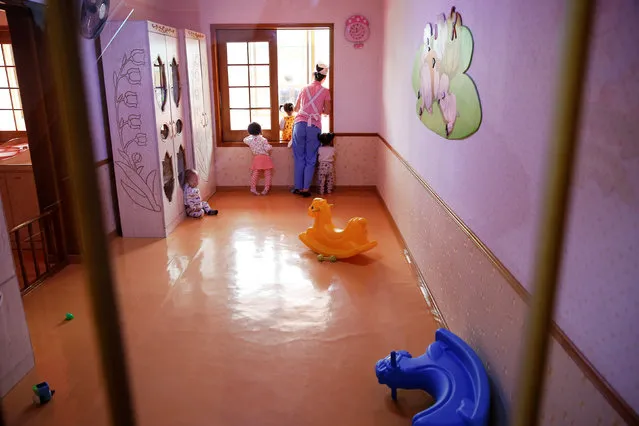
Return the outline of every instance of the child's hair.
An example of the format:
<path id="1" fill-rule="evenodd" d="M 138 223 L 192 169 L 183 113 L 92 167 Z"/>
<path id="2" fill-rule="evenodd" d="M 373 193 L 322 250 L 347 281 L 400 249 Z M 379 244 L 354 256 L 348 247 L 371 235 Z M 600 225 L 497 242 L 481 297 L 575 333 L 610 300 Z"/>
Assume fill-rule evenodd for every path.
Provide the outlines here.
<path id="1" fill-rule="evenodd" d="M 263 132 L 262 131 L 261 125 L 255 122 L 253 122 L 249 124 L 248 129 L 247 129 L 249 134 L 255 136 L 259 135 Z"/>
<path id="2" fill-rule="evenodd" d="M 332 133 L 323 133 L 318 136 L 318 138 L 322 146 L 333 146 L 333 140 L 336 134 Z"/>
<path id="3" fill-rule="evenodd" d="M 285 103 L 282 105 L 280 105 L 280 110 L 281 110 L 288 114 L 292 113 L 294 110 L 294 106 L 293 104 L 289 102 L 290 103 Z"/>
<path id="4" fill-rule="evenodd" d="M 198 176 L 198 172 L 192 169 L 186 169 L 184 172 L 184 182 L 189 183 L 189 182 L 193 176 Z"/>

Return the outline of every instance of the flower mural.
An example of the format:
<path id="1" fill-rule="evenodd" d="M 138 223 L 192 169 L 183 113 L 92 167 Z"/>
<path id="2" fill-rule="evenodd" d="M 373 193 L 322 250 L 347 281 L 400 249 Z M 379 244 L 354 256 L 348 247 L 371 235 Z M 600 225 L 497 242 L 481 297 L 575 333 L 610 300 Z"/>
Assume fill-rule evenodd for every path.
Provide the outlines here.
<path id="1" fill-rule="evenodd" d="M 134 49 L 128 53 L 124 55 L 120 69 L 113 72 L 114 95 L 116 118 L 118 125 L 118 131 L 117 135 L 119 146 L 116 150 L 120 157 L 114 162 L 124 173 L 120 183 L 125 192 L 134 203 L 145 209 L 156 212 L 161 212 L 159 188 L 157 181 L 158 174 L 157 168 L 145 173 L 143 162 L 144 151 L 138 150 L 147 146 L 147 134 L 139 131 L 142 127 L 142 116 L 138 112 L 138 95 L 132 87 L 141 85 L 141 71 L 139 67 L 145 64 L 146 57 L 144 49 Z M 123 82 L 128 83 L 128 88 L 121 87 Z"/>
<path id="2" fill-rule="evenodd" d="M 417 99 L 416 112 L 422 123 L 436 133 L 448 139 L 464 139 L 477 131 L 482 120 L 481 106 L 477 89 L 472 79 L 466 72 L 470 66 L 473 52 L 473 39 L 470 30 L 462 24 L 461 14 L 453 7 L 449 15 L 441 14 L 435 23 L 428 23 L 425 28 L 423 42 L 416 56 L 413 69 L 412 83 Z"/>

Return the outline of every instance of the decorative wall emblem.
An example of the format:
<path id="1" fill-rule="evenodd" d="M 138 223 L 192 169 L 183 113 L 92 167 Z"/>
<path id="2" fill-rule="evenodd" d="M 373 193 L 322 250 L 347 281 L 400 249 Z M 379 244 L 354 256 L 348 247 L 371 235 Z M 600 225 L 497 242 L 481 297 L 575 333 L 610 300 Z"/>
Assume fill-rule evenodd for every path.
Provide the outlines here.
<path id="1" fill-rule="evenodd" d="M 423 43 L 420 47 L 414 63 L 412 79 L 413 88 L 417 98 L 416 112 L 422 123 L 436 133 L 448 139 L 463 139 L 475 133 L 480 126 L 482 118 L 481 106 L 476 86 L 467 72 L 470 66 L 473 52 L 473 37 L 468 27 L 462 25 L 462 16 L 453 6 L 449 16 L 441 14 L 435 24 L 429 23 L 425 26 Z"/>
<path id="2" fill-rule="evenodd" d="M 140 67 L 144 65 L 146 60 L 146 55 L 144 49 L 134 49 L 123 56 L 122 63 L 119 70 L 113 72 L 114 100 L 118 132 L 117 133 L 119 146 L 117 150 L 119 158 L 114 161 L 124 174 L 121 178 L 119 183 L 132 201 L 139 206 L 150 211 L 161 212 L 161 207 L 159 203 L 160 197 L 158 191 L 159 187 L 156 181 L 158 169 L 145 172 L 143 162 L 143 156 L 146 152 L 147 140 L 147 134 L 140 131 L 142 124 L 142 117 L 138 108 L 138 92 L 132 89 L 136 86 L 140 86 L 142 79 Z"/>

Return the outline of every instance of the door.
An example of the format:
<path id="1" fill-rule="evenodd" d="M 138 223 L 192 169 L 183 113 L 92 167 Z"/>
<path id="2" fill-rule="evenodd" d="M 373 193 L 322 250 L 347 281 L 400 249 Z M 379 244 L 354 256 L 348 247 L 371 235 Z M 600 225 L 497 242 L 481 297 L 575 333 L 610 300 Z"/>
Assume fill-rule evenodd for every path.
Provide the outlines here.
<path id="1" fill-rule="evenodd" d="M 202 51 L 202 45 L 206 49 L 205 39 L 199 40 L 195 38 L 186 38 L 186 52 L 188 64 L 189 82 L 189 94 L 190 98 L 194 164 L 200 175 L 200 189 L 204 198 L 212 194 L 212 155 L 213 147 L 210 118 L 210 93 L 208 89 L 208 66 L 206 54 L 206 50 Z"/>
<path id="2" fill-rule="evenodd" d="M 182 89 L 184 84 L 181 72 L 183 66 L 180 61 L 180 57 L 178 49 L 178 38 L 167 35 L 165 38 L 168 66 L 169 92 L 169 101 L 171 117 L 171 135 L 174 153 L 173 161 L 176 175 L 176 205 L 171 208 L 169 224 L 173 222 L 184 212 L 183 195 L 184 173 L 187 163 L 187 150 L 185 144 L 186 140 L 184 136 L 185 126 L 183 114 L 183 103 L 186 96 Z"/>
<path id="3" fill-rule="evenodd" d="M 166 44 L 166 37 L 160 33 L 149 32 L 149 49 L 152 66 L 153 90 L 156 124 L 156 134 L 158 146 L 158 153 L 162 178 L 162 194 L 165 229 L 169 224 L 172 216 L 170 213 L 175 204 L 177 191 L 177 179 L 174 161 L 175 154 L 173 145 L 171 109 L 169 96 L 168 67 Z"/>

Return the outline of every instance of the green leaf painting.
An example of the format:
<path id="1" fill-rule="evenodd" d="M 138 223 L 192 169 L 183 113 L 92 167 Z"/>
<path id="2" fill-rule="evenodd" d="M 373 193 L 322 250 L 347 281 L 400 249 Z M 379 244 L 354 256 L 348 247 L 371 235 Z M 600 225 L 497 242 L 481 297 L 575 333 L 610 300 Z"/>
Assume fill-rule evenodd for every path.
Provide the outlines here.
<path id="1" fill-rule="evenodd" d="M 417 98 L 416 105 L 416 113 L 424 125 L 439 135 L 448 139 L 463 139 L 473 134 L 479 129 L 482 119 L 481 105 L 475 84 L 467 72 L 471 64 L 473 49 L 473 37 L 468 27 L 462 25 L 461 14 L 453 7 L 449 16 L 441 14 L 435 24 L 429 23 L 425 26 L 423 43 L 415 57 L 412 76 L 412 85 Z"/>

